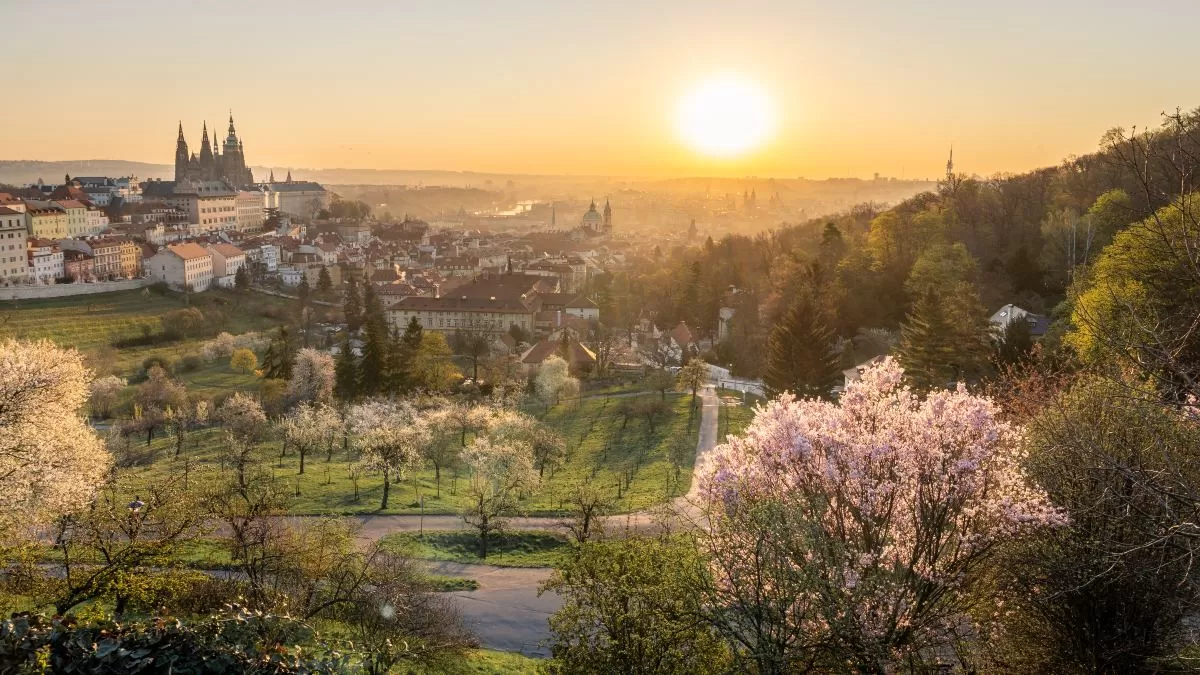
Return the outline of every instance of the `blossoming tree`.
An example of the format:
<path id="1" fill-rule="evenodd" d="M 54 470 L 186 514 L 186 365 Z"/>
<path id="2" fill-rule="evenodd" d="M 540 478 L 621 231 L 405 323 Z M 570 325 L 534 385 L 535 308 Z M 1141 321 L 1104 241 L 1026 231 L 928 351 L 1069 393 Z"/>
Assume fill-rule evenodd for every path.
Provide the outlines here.
<path id="1" fill-rule="evenodd" d="M 918 397 L 902 384 L 903 370 L 889 360 L 865 372 L 861 380 L 848 386 L 838 404 L 783 396 L 761 408 L 745 434 L 716 449 L 700 495 L 709 515 L 709 529 L 703 540 L 711 559 L 712 586 L 722 630 L 767 672 L 834 663 L 864 672 L 883 672 L 893 665 L 942 657 L 965 626 L 966 585 L 995 546 L 1029 528 L 1056 524 L 1064 520 L 1042 493 L 1029 485 L 1021 469 L 1020 431 L 1001 421 L 991 402 L 959 388 Z"/>
<path id="2" fill-rule="evenodd" d="M 35 525 L 86 505 L 103 482 L 111 465 L 111 458 L 102 441 L 85 423 L 79 411 L 88 399 L 91 376 L 78 351 L 59 347 L 48 341 L 27 342 L 0 340 L 0 527 Z"/>
<path id="3" fill-rule="evenodd" d="M 363 464 L 367 469 L 382 472 L 384 480 L 381 505 L 381 510 L 387 509 L 392 478 L 420 464 L 423 447 L 430 442 L 431 432 L 427 420 L 411 403 L 379 400 L 370 400 L 352 407 L 349 416 L 349 422 Z"/>

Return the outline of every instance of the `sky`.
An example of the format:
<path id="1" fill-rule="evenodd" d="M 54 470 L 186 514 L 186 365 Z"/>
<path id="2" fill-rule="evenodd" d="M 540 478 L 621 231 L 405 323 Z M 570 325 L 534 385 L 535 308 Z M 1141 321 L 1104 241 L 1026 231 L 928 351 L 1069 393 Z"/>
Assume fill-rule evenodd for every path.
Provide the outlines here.
<path id="1" fill-rule="evenodd" d="M 179 121 L 195 149 L 204 120 L 223 134 L 232 108 L 250 165 L 273 167 L 415 169 L 623 176 L 936 177 L 952 145 L 958 170 L 984 175 L 1023 171 L 1092 151 L 1107 128 L 1158 125 L 1161 112 L 1200 106 L 1200 44 L 1192 34 L 1200 16 L 1195 0 L 992 0 L 721 1 L 421 0 L 118 2 L 2 0 L 0 10 L 7 64 L 0 118 L 0 159 L 119 159 L 170 164 Z M 730 74 L 758 84 L 771 102 L 775 128 L 762 147 L 736 157 L 709 157 L 684 143 L 676 122 L 678 102 L 698 83 Z"/>

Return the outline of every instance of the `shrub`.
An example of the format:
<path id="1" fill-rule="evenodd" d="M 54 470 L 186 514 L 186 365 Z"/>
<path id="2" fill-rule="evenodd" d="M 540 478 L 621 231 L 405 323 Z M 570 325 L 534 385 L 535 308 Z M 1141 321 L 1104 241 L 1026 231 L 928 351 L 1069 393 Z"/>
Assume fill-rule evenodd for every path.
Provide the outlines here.
<path id="1" fill-rule="evenodd" d="M 192 372 L 200 368 L 203 364 L 201 357 L 197 354 L 187 354 L 181 358 L 177 366 L 177 372 Z"/>

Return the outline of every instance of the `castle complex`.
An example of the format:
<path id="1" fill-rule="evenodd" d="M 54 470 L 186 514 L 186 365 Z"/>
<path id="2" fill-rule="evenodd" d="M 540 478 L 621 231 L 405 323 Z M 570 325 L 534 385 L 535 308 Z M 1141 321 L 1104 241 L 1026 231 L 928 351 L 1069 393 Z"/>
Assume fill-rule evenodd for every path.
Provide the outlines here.
<path id="1" fill-rule="evenodd" d="M 246 164 L 243 143 L 238 139 L 232 115 L 230 115 L 228 133 L 222 147 L 218 148 L 215 142 L 210 144 L 206 122 L 203 129 L 199 156 L 189 151 L 180 122 L 175 159 L 175 181 L 209 181 L 224 180 L 236 189 L 253 184 L 253 174 Z"/>

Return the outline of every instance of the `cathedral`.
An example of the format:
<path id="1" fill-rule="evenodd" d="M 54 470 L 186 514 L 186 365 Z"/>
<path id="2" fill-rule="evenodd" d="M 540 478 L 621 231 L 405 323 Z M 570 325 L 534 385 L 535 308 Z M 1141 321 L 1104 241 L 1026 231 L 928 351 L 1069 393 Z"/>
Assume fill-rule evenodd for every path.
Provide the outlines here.
<path id="1" fill-rule="evenodd" d="M 230 115 L 228 133 L 222 147 L 218 148 L 214 133 L 214 142 L 210 144 L 206 122 L 203 131 L 199 156 L 194 153 L 189 153 L 181 122 L 179 127 L 175 160 L 175 181 L 224 180 L 236 189 L 253 184 L 253 175 L 245 161 L 244 146 L 237 136 L 232 115 Z"/>
<path id="2" fill-rule="evenodd" d="M 593 198 L 588 210 L 581 219 L 581 229 L 591 234 L 611 234 L 612 230 L 612 209 L 608 200 L 606 200 L 602 215 L 598 211 Z"/>

